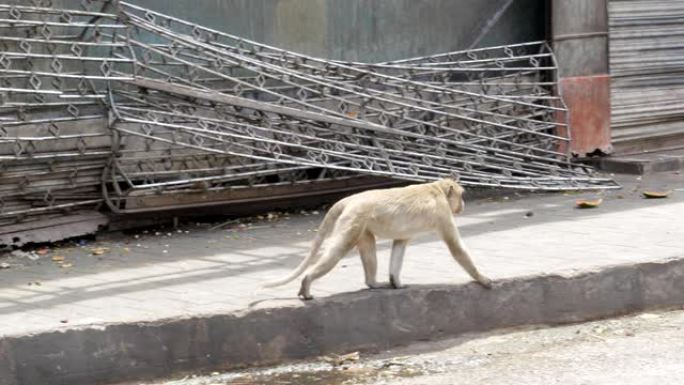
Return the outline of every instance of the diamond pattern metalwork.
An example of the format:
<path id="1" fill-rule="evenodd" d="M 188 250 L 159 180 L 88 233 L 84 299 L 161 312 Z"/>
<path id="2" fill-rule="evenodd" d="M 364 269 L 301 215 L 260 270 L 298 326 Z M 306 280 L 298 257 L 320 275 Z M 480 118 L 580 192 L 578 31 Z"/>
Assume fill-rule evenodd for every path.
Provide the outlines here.
<path id="1" fill-rule="evenodd" d="M 59 214 L 62 210 L 95 207 L 105 201 L 113 211 L 125 212 L 128 197 L 195 191 L 216 191 L 254 186 L 352 177 L 361 173 L 422 182 L 457 173 L 463 185 L 542 190 L 614 188 L 616 183 L 593 175 L 590 169 L 571 163 L 565 150 L 568 140 L 565 107 L 553 91 L 556 84 L 556 60 L 545 41 L 460 51 L 381 63 L 365 63 L 320 59 L 260 44 L 121 1 L 107 0 L 82 0 L 78 10 L 55 9 L 50 1 L 32 0 L 33 6 L 0 5 L 0 17 L 17 23 L 11 33 L 0 34 L 0 122 L 0 163 L 4 164 L 0 179 L 0 223 Z"/>

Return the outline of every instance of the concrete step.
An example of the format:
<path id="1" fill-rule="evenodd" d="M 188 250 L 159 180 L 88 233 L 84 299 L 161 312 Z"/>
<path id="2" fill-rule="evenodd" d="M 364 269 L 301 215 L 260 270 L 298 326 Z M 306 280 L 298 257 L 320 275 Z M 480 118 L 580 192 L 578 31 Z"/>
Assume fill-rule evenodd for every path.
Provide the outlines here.
<path id="1" fill-rule="evenodd" d="M 677 149 L 668 151 L 648 152 L 639 154 L 627 155 L 618 155 L 599 158 L 591 158 L 587 160 L 587 163 L 605 172 L 616 173 L 640 175 L 659 172 L 680 171 L 684 169 L 684 149 Z"/>

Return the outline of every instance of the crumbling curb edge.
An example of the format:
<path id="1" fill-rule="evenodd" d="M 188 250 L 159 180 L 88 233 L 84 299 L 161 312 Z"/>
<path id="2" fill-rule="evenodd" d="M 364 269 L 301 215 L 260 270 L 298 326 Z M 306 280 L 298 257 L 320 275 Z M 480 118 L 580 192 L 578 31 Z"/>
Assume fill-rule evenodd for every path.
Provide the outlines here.
<path id="1" fill-rule="evenodd" d="M 539 324 L 557 324 L 584 321 L 649 309 L 684 305 L 684 257 L 644 263 L 612 266 L 568 275 L 540 275 L 499 281 L 493 290 L 485 290 L 475 283 L 447 286 L 414 286 L 404 290 L 365 291 L 341 294 L 295 306 L 258 309 L 246 312 L 141 323 L 104 325 L 0 339 L 0 385 L 50 385 L 54 384 L 93 385 L 171 376 L 178 373 L 195 370 L 216 370 L 268 364 L 316 356 L 332 352 L 339 353 L 355 350 L 378 350 L 422 340 L 456 336 L 468 332 L 482 332 L 498 328 Z"/>

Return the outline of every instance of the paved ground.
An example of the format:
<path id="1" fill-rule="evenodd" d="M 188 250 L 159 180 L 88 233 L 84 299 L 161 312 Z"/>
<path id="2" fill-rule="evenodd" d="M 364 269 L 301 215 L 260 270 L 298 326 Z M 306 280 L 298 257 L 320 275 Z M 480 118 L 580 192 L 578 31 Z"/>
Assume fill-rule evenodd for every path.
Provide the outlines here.
<path id="1" fill-rule="evenodd" d="M 34 251 L 35 261 L 29 255 L 0 257 L 0 336 L 18 335 L 96 323 L 151 320 L 163 318 L 245 310 L 251 305 L 258 307 L 296 305 L 297 281 L 277 289 L 258 291 L 259 283 L 284 275 L 304 257 L 321 217 L 321 212 L 256 221 L 250 226 L 229 225 L 224 229 L 211 230 L 209 224 L 187 225 L 177 230 L 153 230 L 133 235 L 108 235 L 82 245 L 66 246 Z M 480 269 L 493 279 L 542 273 L 554 273 L 615 264 L 656 260 L 683 255 L 684 235 L 681 219 L 684 215 L 684 178 L 674 172 L 643 180 L 632 177 L 621 178 L 625 189 L 605 193 L 603 205 L 595 209 L 577 210 L 574 206 L 575 199 L 596 197 L 599 193 L 565 194 L 482 201 L 467 205 L 465 214 L 459 219 L 461 231 Z M 409 246 L 402 277 L 407 285 L 462 282 L 470 280 L 453 261 L 444 246 L 434 237 L 426 235 Z M 314 284 L 312 292 L 318 296 L 364 289 L 360 259 L 354 254 L 347 258 L 327 276 Z M 648 200 L 641 198 L 640 191 L 675 189 L 668 199 Z M 385 279 L 388 261 L 388 241 L 379 246 L 381 278 Z"/>
<path id="2" fill-rule="evenodd" d="M 265 369 L 228 373 L 215 373 L 205 376 L 160 382 L 158 385 L 268 385 L 272 384 L 327 385 L 401 385 L 516 384 L 543 385 L 553 384 L 574 385 L 655 385 L 680 383 L 684 372 L 684 362 L 681 358 L 684 353 L 684 311 L 640 314 L 636 316 L 553 328 L 512 330 L 457 338 L 443 341 L 415 344 L 409 347 L 393 350 L 379 355 L 361 356 L 358 361 L 348 361 L 334 368 L 322 359 Z"/>

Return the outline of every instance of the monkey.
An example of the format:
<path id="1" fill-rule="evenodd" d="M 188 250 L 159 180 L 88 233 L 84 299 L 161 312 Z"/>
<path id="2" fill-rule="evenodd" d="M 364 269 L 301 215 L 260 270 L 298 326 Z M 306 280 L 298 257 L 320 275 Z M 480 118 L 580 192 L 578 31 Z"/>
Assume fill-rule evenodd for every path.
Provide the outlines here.
<path id="1" fill-rule="evenodd" d="M 486 288 L 492 288 L 492 281 L 480 273 L 473 263 L 456 227 L 453 216 L 461 213 L 465 206 L 463 198 L 464 189 L 451 176 L 437 181 L 394 188 L 370 190 L 352 195 L 339 201 L 332 206 L 325 215 L 314 240 L 309 254 L 290 275 L 279 280 L 264 284 L 262 287 L 267 288 L 283 285 L 295 279 L 305 272 L 298 295 L 303 300 L 313 299 L 310 290 L 312 282 L 326 274 L 356 245 L 363 264 L 366 284 L 371 290 L 388 287 L 398 289 L 404 287 L 400 280 L 400 273 L 406 248 L 410 240 L 419 233 L 436 232 L 446 244 L 452 256 L 473 279 Z M 393 239 L 392 243 L 389 276 L 389 284 L 379 284 L 376 280 L 377 265 L 376 250 L 376 238 Z"/>

